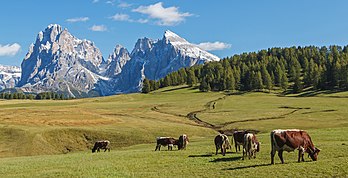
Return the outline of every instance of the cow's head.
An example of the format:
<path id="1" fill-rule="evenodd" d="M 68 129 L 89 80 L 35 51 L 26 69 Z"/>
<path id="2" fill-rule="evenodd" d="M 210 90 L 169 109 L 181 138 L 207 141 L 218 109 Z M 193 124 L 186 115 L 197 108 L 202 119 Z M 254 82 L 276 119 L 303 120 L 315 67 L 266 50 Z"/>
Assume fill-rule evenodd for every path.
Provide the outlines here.
<path id="1" fill-rule="evenodd" d="M 318 148 L 314 147 L 314 150 L 310 149 L 310 151 L 309 155 L 313 161 L 317 161 L 318 155 L 321 150 Z"/>
<path id="2" fill-rule="evenodd" d="M 256 152 L 259 152 L 260 150 L 260 148 L 261 142 L 256 142 L 255 147 Z"/>
<path id="3" fill-rule="evenodd" d="M 96 150 L 94 147 L 92 150 L 92 152 L 93 154 Z"/>

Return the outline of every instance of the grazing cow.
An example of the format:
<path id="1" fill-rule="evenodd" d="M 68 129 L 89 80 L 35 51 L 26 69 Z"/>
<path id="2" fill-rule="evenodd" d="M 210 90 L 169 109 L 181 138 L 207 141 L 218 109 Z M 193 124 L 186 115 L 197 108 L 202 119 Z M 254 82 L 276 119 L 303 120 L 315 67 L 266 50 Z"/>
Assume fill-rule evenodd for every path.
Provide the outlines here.
<path id="1" fill-rule="evenodd" d="M 185 134 L 184 134 L 179 137 L 178 146 L 178 150 L 182 150 L 187 148 L 186 147 L 189 142 L 188 136 Z"/>
<path id="2" fill-rule="evenodd" d="M 249 160 L 251 157 L 256 158 L 256 152 L 259 152 L 260 150 L 260 141 L 259 143 L 254 133 L 248 133 L 244 135 L 243 148 L 243 155 L 242 159 L 244 160 L 245 155 L 246 156 L 248 156 Z"/>
<path id="3" fill-rule="evenodd" d="M 110 142 L 111 141 L 106 140 L 103 140 L 95 142 L 94 147 L 92 149 L 92 153 L 96 152 L 94 151 L 100 152 L 100 149 L 104 149 L 104 153 L 107 149 L 110 153 L 110 146 L 109 148 Z"/>
<path id="4" fill-rule="evenodd" d="M 231 146 L 228 138 L 227 135 L 223 134 L 220 134 L 216 136 L 214 140 L 215 145 L 216 149 L 216 155 L 218 154 L 218 150 L 221 149 L 221 152 L 223 156 L 225 156 L 226 150 L 227 149 L 231 149 Z"/>
<path id="5" fill-rule="evenodd" d="M 238 152 L 239 149 L 240 152 L 240 145 L 243 145 L 244 139 L 244 135 L 248 133 L 248 131 L 236 131 L 233 133 L 233 137 L 235 146 L 236 152 Z M 238 148 L 238 150 L 236 149 Z"/>
<path id="6" fill-rule="evenodd" d="M 171 137 L 157 137 L 156 139 L 157 143 L 155 151 L 159 150 L 160 152 L 160 147 L 163 146 L 167 146 L 168 144 L 168 150 L 172 150 L 172 148 L 174 145 L 178 145 L 179 143 L 179 141 Z"/>
<path id="7" fill-rule="evenodd" d="M 282 154 L 284 150 L 288 152 L 293 151 L 296 149 L 300 150 L 299 151 L 298 158 L 298 162 L 303 161 L 305 161 L 303 157 L 305 152 L 307 152 L 313 161 L 316 161 L 319 153 L 320 149 L 316 148 L 312 142 L 311 138 L 307 132 L 302 130 L 273 130 L 270 135 L 271 139 L 271 164 L 274 164 L 274 160 L 275 152 L 278 151 L 278 155 L 283 165 L 284 162 Z"/>

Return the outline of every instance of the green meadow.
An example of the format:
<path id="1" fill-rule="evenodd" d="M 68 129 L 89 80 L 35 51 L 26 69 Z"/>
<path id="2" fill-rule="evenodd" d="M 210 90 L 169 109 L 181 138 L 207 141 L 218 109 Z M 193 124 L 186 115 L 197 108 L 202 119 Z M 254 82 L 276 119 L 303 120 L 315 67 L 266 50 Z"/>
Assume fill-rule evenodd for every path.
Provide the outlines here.
<path id="1" fill-rule="evenodd" d="M 148 94 L 130 94 L 105 97 L 58 101 L 48 100 L 44 101 L 30 100 L 0 100 L 0 177 L 153 177 L 157 176 L 164 177 L 284 177 L 348 177 L 348 171 L 348 92 L 326 93 L 314 93 L 309 96 L 299 95 L 281 95 L 274 93 L 253 92 L 249 93 L 200 92 L 196 89 L 183 86 L 162 89 Z M 284 153 L 285 164 L 280 164 L 279 157 L 275 157 L 276 165 L 270 165 L 270 147 L 269 132 L 274 129 L 285 129 L 294 128 L 307 130 L 316 146 L 322 150 L 319 155 L 318 161 L 314 162 L 305 156 L 306 162 L 297 163 L 297 152 Z M 233 147 L 224 157 L 220 154 L 216 155 L 213 140 L 218 130 L 232 130 L 235 129 L 248 129 L 260 131 L 257 136 L 261 143 L 261 150 L 255 159 L 241 161 L 241 152 L 236 153 Z M 168 151 L 163 146 L 161 151 L 155 151 L 155 137 L 160 136 L 169 136 L 177 138 L 184 133 L 189 136 L 190 142 L 186 150 L 178 150 Z M 107 139 L 111 141 L 111 152 L 103 152 L 92 154 L 90 150 L 96 140 Z"/>

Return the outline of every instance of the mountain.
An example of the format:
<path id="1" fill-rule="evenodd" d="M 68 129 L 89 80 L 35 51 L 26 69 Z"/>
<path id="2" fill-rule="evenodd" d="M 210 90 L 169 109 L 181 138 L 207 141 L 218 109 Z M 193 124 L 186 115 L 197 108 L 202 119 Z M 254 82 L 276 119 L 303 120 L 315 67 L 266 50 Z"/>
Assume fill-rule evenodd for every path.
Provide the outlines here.
<path id="1" fill-rule="evenodd" d="M 56 24 L 51 24 L 43 31 L 38 33 L 35 43 L 31 45 L 21 65 L 22 71 L 21 78 L 18 84 L 24 91 L 31 92 L 54 91 L 75 97 L 88 96 L 90 91 L 94 90 L 94 86 L 102 76 L 100 75 L 100 67 L 104 61 L 100 50 L 95 46 L 93 42 L 86 40 L 80 40 L 69 33 L 67 29 L 63 30 L 61 26 Z"/>
<path id="2" fill-rule="evenodd" d="M 116 46 L 113 53 L 109 55 L 107 62 L 106 71 L 104 75 L 108 77 L 114 77 L 123 71 L 122 70 L 123 66 L 130 60 L 130 56 L 128 50 L 122 46 L 120 45 L 116 45 Z"/>
<path id="3" fill-rule="evenodd" d="M 169 73 L 176 71 L 182 68 L 213 61 L 219 61 L 220 59 L 216 56 L 209 53 L 190 43 L 187 40 L 168 30 L 164 34 L 163 38 L 159 40 L 154 40 L 147 38 L 140 39 L 136 42 L 135 46 L 130 55 L 130 59 L 121 67 L 122 71 L 118 75 L 114 76 L 112 84 L 108 87 L 102 87 L 108 91 L 101 91 L 104 95 L 112 94 L 112 92 L 120 93 L 137 92 L 141 90 L 143 78 L 147 78 L 153 80 L 157 80 L 163 78 Z M 103 86 L 105 86 L 105 82 L 101 82 Z"/>
<path id="4" fill-rule="evenodd" d="M 22 62 L 21 66 L 22 70 L 21 77 L 17 87 L 26 92 L 32 92 L 37 93 L 45 91 L 52 91 L 75 97 L 84 97 L 100 95 L 110 95 L 120 93 L 139 92 L 142 87 L 142 82 L 144 78 L 155 80 L 160 79 L 172 72 L 184 67 L 187 67 L 212 61 L 220 61 L 218 57 L 209 53 L 190 43 L 176 34 L 170 31 L 165 32 L 162 39 L 154 40 L 147 38 L 138 39 L 131 53 L 125 48 L 118 44 L 105 62 L 100 51 L 91 41 L 78 39 L 60 26 L 56 24 L 51 24 L 44 30 L 38 33 L 35 43 L 31 44 L 28 52 Z"/>
<path id="5" fill-rule="evenodd" d="M 0 91 L 7 88 L 12 88 L 16 86 L 20 78 L 21 74 L 21 68 L 16 66 L 10 66 L 0 65 Z"/>

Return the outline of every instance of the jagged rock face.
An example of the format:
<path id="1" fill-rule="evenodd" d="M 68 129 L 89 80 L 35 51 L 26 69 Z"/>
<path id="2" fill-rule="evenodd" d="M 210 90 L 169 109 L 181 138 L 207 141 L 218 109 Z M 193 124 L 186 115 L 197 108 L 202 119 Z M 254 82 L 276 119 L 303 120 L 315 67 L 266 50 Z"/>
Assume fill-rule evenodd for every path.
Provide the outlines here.
<path id="1" fill-rule="evenodd" d="M 114 77 L 123 71 L 122 70 L 123 66 L 130 60 L 130 56 L 128 50 L 120 45 L 116 45 L 116 46 L 113 53 L 109 55 L 106 68 L 105 76 L 110 77 Z"/>
<path id="2" fill-rule="evenodd" d="M 170 31 L 166 31 L 162 39 L 155 41 L 147 38 L 139 39 L 136 44 L 131 54 L 131 59 L 123 66 L 122 71 L 116 78 L 113 91 L 122 92 L 137 92 L 141 90 L 142 86 L 142 82 L 145 77 L 149 79 L 156 80 L 160 79 L 172 72 L 179 70 L 180 68 L 187 67 L 208 62 L 221 60 L 216 56 L 211 54 L 199 48 L 195 45 L 188 42 L 184 39 Z"/>
<path id="3" fill-rule="evenodd" d="M 12 88 L 16 86 L 19 80 L 21 75 L 21 71 L 20 67 L 14 66 L 10 66 L 0 65 L 0 91 L 7 88 Z"/>
<path id="4" fill-rule="evenodd" d="M 56 91 L 65 93 L 77 97 L 83 93 L 87 93 L 94 88 L 94 86 L 101 76 L 99 74 L 100 70 L 99 68 L 103 61 L 102 55 L 99 49 L 91 42 L 87 40 L 80 40 L 70 34 L 66 29 L 62 30 L 61 26 L 54 24 L 56 25 L 50 25 L 43 31 L 39 32 L 35 43 L 30 46 L 29 51 L 21 64 L 22 70 L 21 79 L 18 86 L 23 88 L 26 91 L 38 92 L 45 91 Z"/>
<path id="5" fill-rule="evenodd" d="M 120 93 L 139 92 L 142 87 L 142 82 L 145 77 L 149 79 L 161 79 L 169 73 L 176 71 L 183 67 L 187 67 L 211 61 L 217 61 L 221 59 L 207 52 L 188 42 L 171 31 L 166 31 L 161 40 L 153 40 L 146 38 L 139 39 L 130 55 L 127 49 L 119 45 L 116 46 L 113 52 L 105 63 L 100 51 L 92 42 L 85 40 L 80 40 L 73 36 L 65 28 L 64 30 L 58 25 L 54 24 L 49 26 L 38 34 L 35 43 L 31 45 L 27 54 L 21 64 L 22 70 L 21 78 L 17 86 L 24 91 L 37 93 L 45 91 L 52 91 L 64 93 L 71 96 L 78 97 L 95 95 L 96 91 L 100 95 L 110 95 Z"/>

